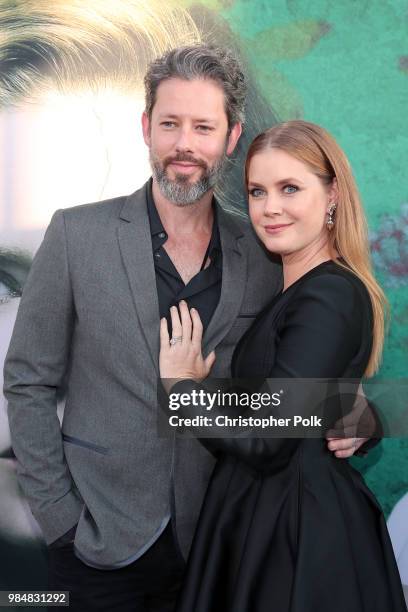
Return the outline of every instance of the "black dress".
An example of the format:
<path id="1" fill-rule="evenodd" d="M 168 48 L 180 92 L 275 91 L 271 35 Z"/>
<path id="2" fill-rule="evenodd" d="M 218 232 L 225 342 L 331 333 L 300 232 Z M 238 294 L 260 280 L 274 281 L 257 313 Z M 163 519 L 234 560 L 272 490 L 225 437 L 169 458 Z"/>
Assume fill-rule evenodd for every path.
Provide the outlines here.
<path id="1" fill-rule="evenodd" d="M 407 612 L 398 571 L 381 508 L 359 473 L 344 459 L 338 459 L 328 449 L 324 439 L 259 439 L 220 438 L 201 441 L 219 457 L 207 490 L 188 563 L 185 581 L 176 612 Z M 317 378 L 361 378 L 366 368 L 372 345 L 372 312 L 369 297 L 363 285 L 352 273 L 333 262 L 325 262 L 306 274 L 276 298 L 258 316 L 235 350 L 232 371 L 234 377 Z"/>

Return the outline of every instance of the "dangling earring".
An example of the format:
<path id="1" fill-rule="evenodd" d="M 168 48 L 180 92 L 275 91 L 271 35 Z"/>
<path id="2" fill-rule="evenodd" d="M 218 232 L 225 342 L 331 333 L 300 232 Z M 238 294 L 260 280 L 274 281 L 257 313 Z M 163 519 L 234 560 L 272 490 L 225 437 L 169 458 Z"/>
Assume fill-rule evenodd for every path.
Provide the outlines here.
<path id="1" fill-rule="evenodd" d="M 334 226 L 334 214 L 336 210 L 336 205 L 337 204 L 333 203 L 327 212 L 328 217 L 326 223 L 327 228 L 330 232 L 333 228 Z"/>

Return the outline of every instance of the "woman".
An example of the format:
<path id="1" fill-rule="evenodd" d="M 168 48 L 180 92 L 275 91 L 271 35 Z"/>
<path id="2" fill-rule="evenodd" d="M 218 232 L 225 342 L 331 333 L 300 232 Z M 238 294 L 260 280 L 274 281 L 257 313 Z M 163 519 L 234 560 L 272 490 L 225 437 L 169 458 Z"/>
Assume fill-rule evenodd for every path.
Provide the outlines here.
<path id="1" fill-rule="evenodd" d="M 399 612 L 406 611 L 400 580 L 381 509 L 357 470 L 333 457 L 321 439 L 267 439 L 218 438 L 200 440 L 219 456 L 202 509 L 178 609 L 182 612 L 287 612 Z M 233 377 L 304 378 L 359 378 L 373 375 L 379 367 L 383 343 L 385 298 L 371 271 L 365 219 L 348 161 L 332 137 L 320 127 L 303 121 L 291 121 L 274 127 L 259 135 L 250 146 L 245 167 L 250 217 L 255 230 L 267 250 L 282 255 L 284 290 L 258 316 L 235 350 L 232 366 Z M 161 376 L 165 379 L 203 380 L 209 373 L 215 356 L 201 357 L 201 323 L 197 312 L 180 303 L 180 318 L 176 308 L 171 311 L 173 341 L 170 345 L 165 318 L 161 323 Z"/>

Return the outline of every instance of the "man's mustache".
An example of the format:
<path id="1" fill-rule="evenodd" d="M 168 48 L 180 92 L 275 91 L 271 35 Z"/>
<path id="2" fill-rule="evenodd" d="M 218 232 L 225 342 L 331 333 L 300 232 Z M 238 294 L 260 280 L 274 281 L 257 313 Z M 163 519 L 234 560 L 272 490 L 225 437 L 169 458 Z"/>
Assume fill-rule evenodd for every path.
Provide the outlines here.
<path id="1" fill-rule="evenodd" d="M 163 163 L 165 168 L 172 163 L 177 162 L 188 162 L 199 166 L 206 170 L 208 166 L 204 161 L 187 154 L 178 154 L 178 155 L 170 158 L 170 157 L 165 158 Z"/>

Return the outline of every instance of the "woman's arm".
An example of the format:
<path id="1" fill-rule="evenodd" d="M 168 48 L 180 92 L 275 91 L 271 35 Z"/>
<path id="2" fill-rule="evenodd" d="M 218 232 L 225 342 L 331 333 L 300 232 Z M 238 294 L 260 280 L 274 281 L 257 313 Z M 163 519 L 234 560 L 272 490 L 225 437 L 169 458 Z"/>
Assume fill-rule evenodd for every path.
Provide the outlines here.
<path id="1" fill-rule="evenodd" d="M 339 275 L 322 275 L 310 279 L 298 288 L 286 311 L 283 323 L 279 330 L 279 336 L 274 363 L 271 365 L 270 378 L 288 379 L 319 378 L 341 378 L 360 347 L 363 317 L 370 314 L 364 312 L 365 305 L 357 290 L 351 282 Z M 299 444 L 300 439 L 284 439 L 253 437 L 229 437 L 227 438 L 207 438 L 200 441 L 212 452 L 224 452 L 238 457 L 252 466 L 261 469 L 276 469 L 289 459 Z M 199 389 L 199 385 L 190 380 L 178 383 L 171 391 L 176 392 Z M 309 396 L 305 393 L 297 398 L 297 414 L 307 413 Z M 191 367 L 188 376 L 184 376 L 182 367 L 174 378 L 199 378 L 191 375 Z M 177 369 L 177 357 L 173 351 L 173 364 Z M 187 361 L 178 361 L 188 371 Z M 183 335 L 189 333 L 188 329 L 183 330 Z"/>

